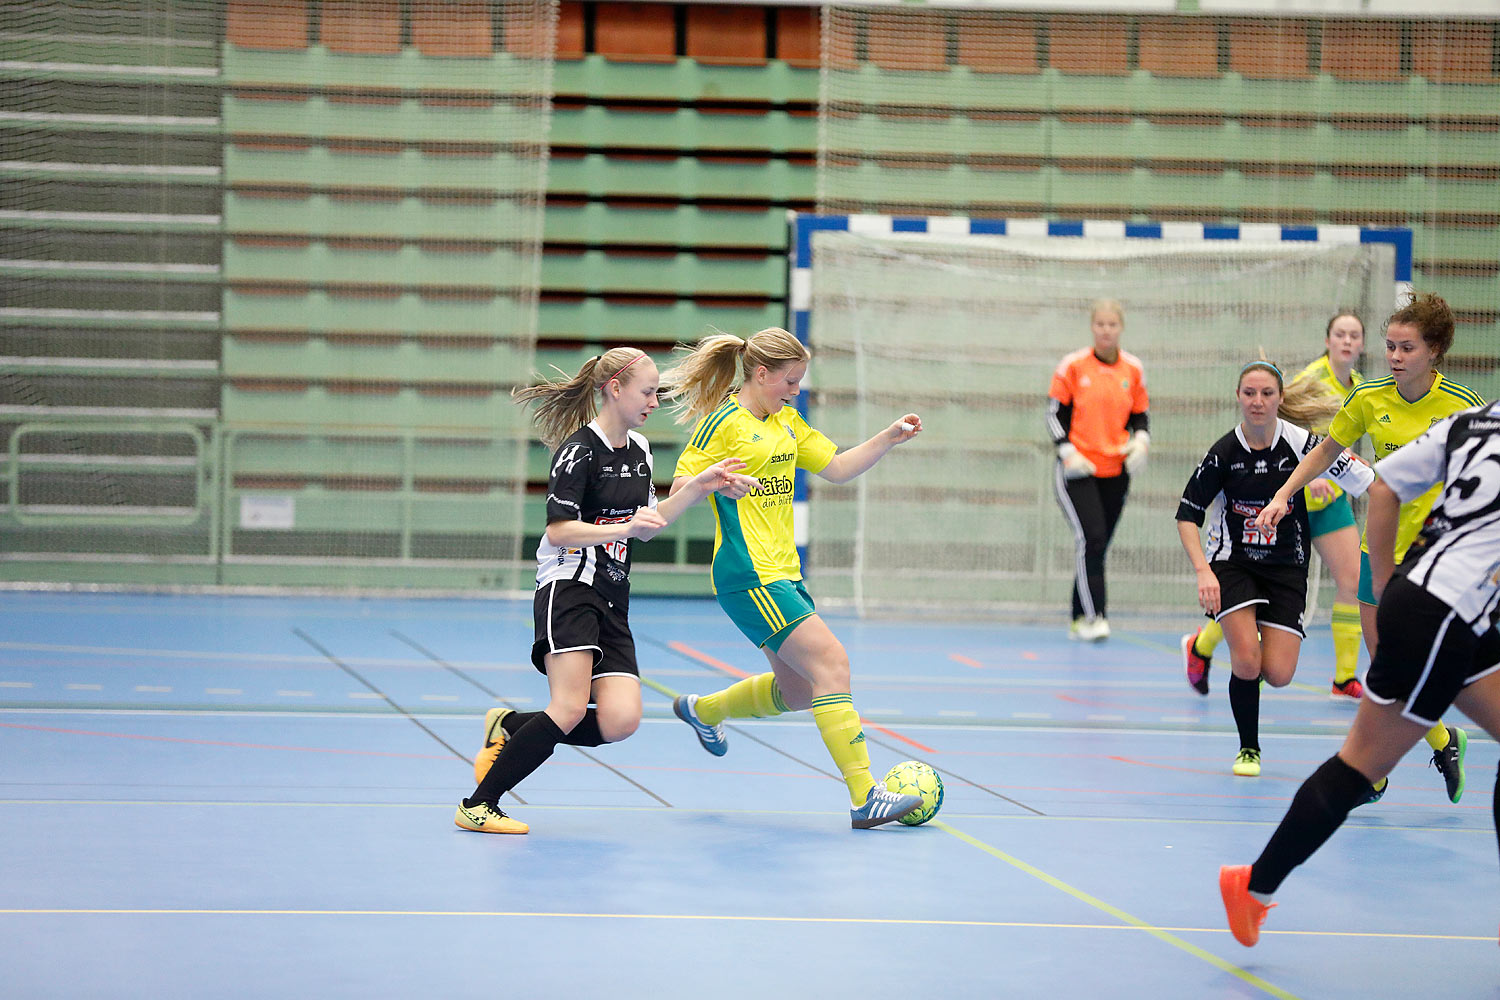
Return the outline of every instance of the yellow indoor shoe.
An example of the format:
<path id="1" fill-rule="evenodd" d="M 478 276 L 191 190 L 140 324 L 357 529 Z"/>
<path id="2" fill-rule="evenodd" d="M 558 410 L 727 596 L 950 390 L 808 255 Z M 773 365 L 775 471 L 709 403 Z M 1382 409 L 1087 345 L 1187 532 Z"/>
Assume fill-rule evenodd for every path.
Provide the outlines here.
<path id="1" fill-rule="evenodd" d="M 454 821 L 458 827 L 476 832 L 496 834 L 525 834 L 529 832 L 529 825 L 509 817 L 496 806 L 481 802 L 471 807 L 465 805 L 461 802 L 455 814 Z"/>
<path id="2" fill-rule="evenodd" d="M 1256 777 L 1261 774 L 1261 755 L 1259 749 L 1247 748 L 1242 748 L 1237 757 L 1232 767 L 1233 775 Z"/>

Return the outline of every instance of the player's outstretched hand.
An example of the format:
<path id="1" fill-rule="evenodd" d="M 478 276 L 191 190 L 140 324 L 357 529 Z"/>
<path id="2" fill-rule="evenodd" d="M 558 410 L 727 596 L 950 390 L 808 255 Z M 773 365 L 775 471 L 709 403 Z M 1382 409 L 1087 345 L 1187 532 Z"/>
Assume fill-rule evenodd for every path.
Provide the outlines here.
<path id="1" fill-rule="evenodd" d="M 653 508 L 643 506 L 638 509 L 627 524 L 625 538 L 634 538 L 644 541 L 649 540 L 666 527 L 668 523 L 664 517 Z"/>
<path id="2" fill-rule="evenodd" d="M 1289 504 L 1285 501 L 1273 498 L 1255 517 L 1254 524 L 1257 528 L 1275 527 L 1286 515 L 1289 509 Z"/>
<path id="3" fill-rule="evenodd" d="M 741 474 L 740 470 L 746 468 L 746 463 L 738 457 L 729 457 L 698 474 L 694 479 L 706 492 L 719 492 L 731 499 L 740 499 L 759 487 L 760 483 L 756 478 Z"/>
<path id="4" fill-rule="evenodd" d="M 913 413 L 908 413 L 890 426 L 887 431 L 894 443 L 898 444 L 910 440 L 922 431 L 922 423 L 920 417 Z"/>

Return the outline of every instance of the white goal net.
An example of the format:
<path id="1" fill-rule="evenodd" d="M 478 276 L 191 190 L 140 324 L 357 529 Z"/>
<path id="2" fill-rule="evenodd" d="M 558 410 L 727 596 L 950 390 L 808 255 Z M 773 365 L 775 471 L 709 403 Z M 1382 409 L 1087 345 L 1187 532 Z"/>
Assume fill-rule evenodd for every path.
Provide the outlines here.
<path id="1" fill-rule="evenodd" d="M 909 409 L 923 415 L 924 433 L 847 487 L 811 481 L 807 549 L 820 596 L 853 600 L 861 609 L 887 607 L 973 608 L 1066 616 L 1075 563 L 1073 535 L 1057 505 L 1053 485 L 1054 454 L 1044 423 L 1050 375 L 1064 354 L 1090 345 L 1089 306 L 1096 298 L 1118 299 L 1126 310 L 1122 347 L 1142 359 L 1146 370 L 1153 444 L 1148 467 L 1135 481 L 1110 551 L 1108 572 L 1110 612 L 1193 611 L 1191 576 L 1174 527 L 1178 496 L 1202 452 L 1239 419 L 1234 399 L 1237 372 L 1263 349 L 1290 377 L 1322 352 L 1326 321 L 1340 308 L 1354 308 L 1368 326 L 1365 371 L 1381 375 L 1380 330 L 1395 301 L 1394 249 L 1383 243 L 1218 239 L 1157 239 L 816 231 L 805 240 L 811 266 L 792 286 L 811 311 L 803 319 L 813 353 L 811 421 L 844 446 L 859 442 Z"/>

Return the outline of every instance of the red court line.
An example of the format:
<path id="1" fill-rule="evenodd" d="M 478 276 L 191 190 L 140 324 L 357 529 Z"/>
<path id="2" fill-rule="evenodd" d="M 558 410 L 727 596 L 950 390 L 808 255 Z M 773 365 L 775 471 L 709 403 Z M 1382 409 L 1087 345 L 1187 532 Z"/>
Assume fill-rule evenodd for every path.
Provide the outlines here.
<path id="1" fill-rule="evenodd" d="M 751 674 L 678 641 L 672 640 L 668 642 L 669 648 L 688 657 L 739 679 L 749 678 Z M 926 753 L 938 753 L 938 751 L 893 730 L 873 723 L 862 717 L 860 721 L 865 726 Z"/>
<path id="2" fill-rule="evenodd" d="M 958 653 L 949 653 L 949 659 L 955 662 L 972 667 L 982 669 L 985 665 L 974 658 Z"/>
<path id="3" fill-rule="evenodd" d="M 668 641 L 668 646 L 675 651 L 739 679 L 749 678 L 751 674 L 678 641 Z"/>
<path id="4" fill-rule="evenodd" d="M 223 747 L 383 757 L 450 760 L 452 756 L 445 754 L 425 754 L 331 748 L 321 748 L 262 744 L 245 742 L 210 740 L 112 732 L 93 731 L 12 723 L 0 723 L 0 728 L 96 737 Z"/>

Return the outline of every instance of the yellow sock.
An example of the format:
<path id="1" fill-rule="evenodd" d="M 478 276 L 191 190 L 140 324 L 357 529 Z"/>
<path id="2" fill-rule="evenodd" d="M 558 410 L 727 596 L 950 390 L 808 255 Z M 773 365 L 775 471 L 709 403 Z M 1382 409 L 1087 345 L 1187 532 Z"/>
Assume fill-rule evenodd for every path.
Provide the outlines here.
<path id="1" fill-rule="evenodd" d="M 709 695 L 700 696 L 695 707 L 699 719 L 709 725 L 718 725 L 727 718 L 763 718 L 772 717 L 789 711 L 773 673 L 767 672 L 741 680 L 727 688 Z"/>
<path id="2" fill-rule="evenodd" d="M 1449 732 L 1444 722 L 1440 719 L 1437 724 L 1425 734 L 1425 740 L 1434 751 L 1445 749 L 1449 741 Z"/>
<path id="3" fill-rule="evenodd" d="M 870 762 L 859 716 L 852 703 L 852 696 L 846 693 L 821 696 L 813 700 L 811 711 L 824 743 L 846 782 L 852 805 L 863 806 L 875 782 L 870 772 Z"/>
<path id="4" fill-rule="evenodd" d="M 1331 629 L 1335 656 L 1334 682 L 1341 684 L 1355 677 L 1361 639 L 1361 627 L 1359 607 L 1355 604 L 1333 603 Z"/>
<path id="5" fill-rule="evenodd" d="M 1209 620 L 1201 629 L 1194 644 L 1194 650 L 1201 656 L 1207 658 L 1212 656 L 1214 651 L 1223 639 L 1223 632 L 1221 626 L 1215 621 Z"/>

